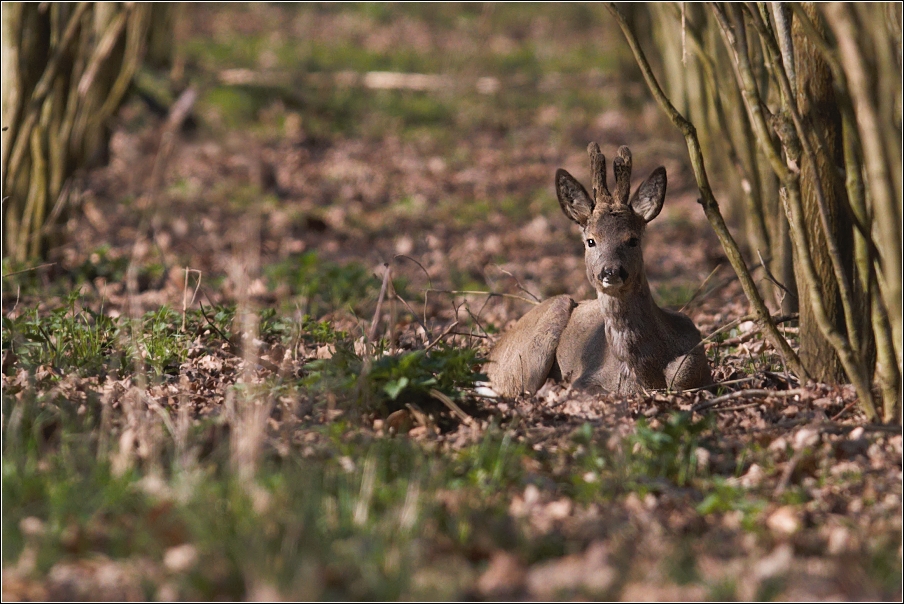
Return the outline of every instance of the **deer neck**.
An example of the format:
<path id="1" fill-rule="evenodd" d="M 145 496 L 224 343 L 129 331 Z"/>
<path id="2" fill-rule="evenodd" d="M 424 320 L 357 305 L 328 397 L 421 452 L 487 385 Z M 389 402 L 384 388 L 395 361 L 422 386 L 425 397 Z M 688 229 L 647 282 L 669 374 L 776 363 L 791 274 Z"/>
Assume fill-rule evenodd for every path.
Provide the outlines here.
<path id="1" fill-rule="evenodd" d="M 598 301 L 602 313 L 607 339 L 607 345 L 616 358 L 636 368 L 651 352 L 659 347 L 659 340 L 662 336 L 660 326 L 660 310 L 653 300 L 646 277 L 642 277 L 635 287 L 618 295 L 611 295 L 598 291 Z"/>

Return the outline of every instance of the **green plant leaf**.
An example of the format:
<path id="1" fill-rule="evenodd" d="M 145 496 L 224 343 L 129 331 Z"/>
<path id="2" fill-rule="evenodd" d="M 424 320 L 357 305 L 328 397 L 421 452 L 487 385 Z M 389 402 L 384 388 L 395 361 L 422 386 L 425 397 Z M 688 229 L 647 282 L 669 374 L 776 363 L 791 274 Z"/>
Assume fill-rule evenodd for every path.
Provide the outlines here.
<path id="1" fill-rule="evenodd" d="M 403 376 L 397 380 L 390 381 L 384 386 L 384 390 L 389 396 L 391 400 L 396 400 L 402 390 L 404 390 L 409 383 L 409 379 Z"/>

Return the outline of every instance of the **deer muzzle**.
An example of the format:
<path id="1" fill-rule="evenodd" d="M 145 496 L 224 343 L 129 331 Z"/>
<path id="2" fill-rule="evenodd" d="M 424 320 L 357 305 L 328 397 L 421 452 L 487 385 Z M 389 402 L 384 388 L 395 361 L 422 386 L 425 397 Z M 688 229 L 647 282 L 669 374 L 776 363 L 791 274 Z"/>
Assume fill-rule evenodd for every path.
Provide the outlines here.
<path id="1" fill-rule="evenodd" d="M 599 275 L 600 281 L 605 288 L 613 288 L 622 286 L 624 284 L 628 277 L 627 271 L 622 267 L 616 268 L 606 268 L 601 271 Z"/>

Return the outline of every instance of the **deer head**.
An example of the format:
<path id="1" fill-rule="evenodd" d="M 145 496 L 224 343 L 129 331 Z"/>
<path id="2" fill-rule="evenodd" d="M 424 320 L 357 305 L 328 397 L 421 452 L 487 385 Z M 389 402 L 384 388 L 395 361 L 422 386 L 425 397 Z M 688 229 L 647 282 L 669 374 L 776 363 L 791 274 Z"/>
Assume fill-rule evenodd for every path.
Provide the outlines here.
<path id="1" fill-rule="evenodd" d="M 592 197 L 578 181 L 564 169 L 556 170 L 555 181 L 558 200 L 566 216 L 581 226 L 584 240 L 586 269 L 589 280 L 599 293 L 621 297 L 646 285 L 641 246 L 645 225 L 659 214 L 663 204 L 666 188 L 666 170 L 660 166 L 638 188 L 629 201 L 632 162 L 630 150 L 625 145 L 619 148 L 613 164 L 615 179 L 615 191 L 611 194 L 606 185 L 606 161 L 597 143 L 591 143 L 587 149 L 590 157 L 593 191 Z"/>

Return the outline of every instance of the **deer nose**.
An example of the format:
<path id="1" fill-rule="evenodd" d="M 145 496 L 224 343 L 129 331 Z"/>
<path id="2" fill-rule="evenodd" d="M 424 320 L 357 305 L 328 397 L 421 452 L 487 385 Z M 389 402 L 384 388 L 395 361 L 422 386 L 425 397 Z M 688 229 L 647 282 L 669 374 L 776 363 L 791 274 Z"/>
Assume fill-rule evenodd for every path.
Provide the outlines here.
<path id="1" fill-rule="evenodd" d="M 622 266 L 617 268 L 606 268 L 601 271 L 600 278 L 604 285 L 609 286 L 617 285 L 623 283 L 628 277 L 627 271 Z"/>

